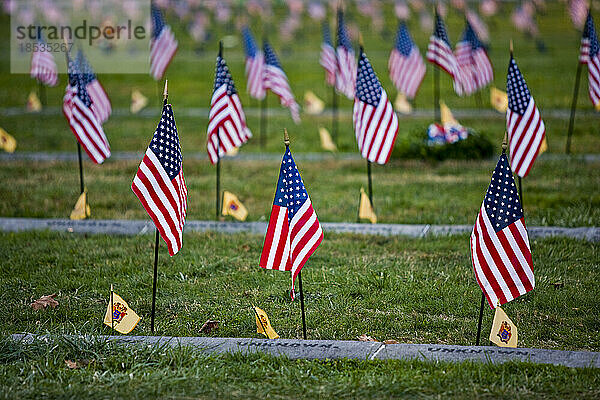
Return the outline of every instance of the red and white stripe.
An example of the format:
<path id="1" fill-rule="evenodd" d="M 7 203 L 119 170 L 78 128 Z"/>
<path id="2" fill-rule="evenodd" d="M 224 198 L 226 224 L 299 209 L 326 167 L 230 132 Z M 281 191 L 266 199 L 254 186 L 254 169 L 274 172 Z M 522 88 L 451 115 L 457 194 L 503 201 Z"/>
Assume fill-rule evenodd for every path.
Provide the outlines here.
<path id="1" fill-rule="evenodd" d="M 458 68 L 458 64 L 455 56 L 451 49 L 445 41 L 436 37 L 435 35 L 431 35 L 426 56 L 428 61 L 438 66 L 448 73 L 453 79 L 456 79 Z"/>
<path id="2" fill-rule="evenodd" d="M 398 91 L 402 92 L 409 99 L 413 99 L 425 76 L 426 68 L 425 64 L 417 47 L 413 47 L 408 57 L 404 57 L 396 48 L 392 49 L 388 62 L 388 67 L 391 79 Z"/>
<path id="3" fill-rule="evenodd" d="M 132 189 L 153 221 L 161 236 L 165 241 L 168 247 L 169 254 L 173 256 L 181 249 L 182 245 L 183 228 L 185 223 L 187 207 L 187 189 L 182 167 L 178 175 L 171 180 L 153 151 L 148 148 L 140 165 L 132 184 Z"/>
<path id="4" fill-rule="evenodd" d="M 290 109 L 291 116 L 295 123 L 300 123 L 299 106 L 296 102 L 288 81 L 287 77 L 281 68 L 271 65 L 265 64 L 264 69 L 264 85 L 265 89 L 269 89 L 280 98 L 281 105 Z"/>
<path id="5" fill-rule="evenodd" d="M 338 70 L 336 76 L 336 87 L 337 91 L 343 94 L 350 99 L 353 99 L 355 95 L 357 71 L 357 65 L 354 53 L 347 50 L 342 46 L 338 46 L 337 51 L 337 60 Z"/>
<path id="6" fill-rule="evenodd" d="M 569 0 L 567 5 L 570 17 L 575 27 L 579 29 L 584 26 L 588 12 L 588 7 L 587 0 Z"/>
<path id="7" fill-rule="evenodd" d="M 70 120 L 72 112 L 71 111 L 73 104 L 73 99 L 76 95 L 76 88 L 73 87 L 69 84 L 68 83 L 65 90 L 65 94 L 63 98 L 63 105 L 62 110 L 63 114 L 67 120 L 68 121 Z"/>
<path id="8" fill-rule="evenodd" d="M 97 119 L 100 123 L 104 123 L 109 117 L 112 111 L 111 103 L 103 87 L 97 79 L 94 80 L 86 85 L 86 89 L 89 95 L 92 102 L 92 109 L 96 115 Z"/>
<path id="9" fill-rule="evenodd" d="M 93 112 L 83 103 L 77 95 L 72 97 L 69 124 L 72 131 L 92 161 L 97 164 L 100 164 L 111 155 L 110 147 L 107 139 L 101 125 L 97 120 Z"/>
<path id="10" fill-rule="evenodd" d="M 485 49 L 479 48 L 472 52 L 472 56 L 474 64 L 474 68 L 475 78 L 478 89 L 482 89 L 493 81 L 493 68 L 490 60 Z"/>
<path id="11" fill-rule="evenodd" d="M 588 70 L 588 76 L 589 96 L 596 110 L 600 110 L 600 51 L 590 58 L 591 59 L 587 62 Z"/>
<path id="12" fill-rule="evenodd" d="M 455 89 L 458 89 L 457 94 L 462 95 L 464 94 L 469 95 L 475 92 L 478 88 L 475 73 L 475 66 L 473 58 L 472 45 L 467 41 L 461 41 L 456 44 L 455 54 L 456 60 L 458 65 L 456 79 L 460 84 L 455 86 Z"/>
<path id="13" fill-rule="evenodd" d="M 257 50 L 255 57 L 246 57 L 245 70 L 247 78 L 247 90 L 250 96 L 261 101 L 265 96 L 266 92 L 264 85 L 264 75 L 265 65 L 264 56 L 261 51 Z"/>
<path id="14" fill-rule="evenodd" d="M 361 155 L 369 161 L 384 164 L 389 160 L 396 138 L 399 126 L 397 116 L 388 98 L 385 90 L 381 88 L 381 97 L 377 107 L 371 105 L 356 98 L 354 103 L 353 114 L 353 121 L 355 133 Z"/>
<path id="15" fill-rule="evenodd" d="M 581 42 L 579 60 L 580 63 L 585 64 L 589 61 L 590 43 L 590 39 L 585 37 L 582 37 Z"/>
<path id="16" fill-rule="evenodd" d="M 56 64 L 53 56 L 50 52 L 44 51 L 34 51 L 32 55 L 30 73 L 31 77 L 48 86 L 53 87 L 58 84 L 58 73 Z"/>
<path id="17" fill-rule="evenodd" d="M 325 69 L 326 77 L 326 83 L 332 87 L 335 83 L 336 79 L 337 63 L 337 59 L 336 54 L 334 48 L 330 45 L 326 43 L 322 43 L 321 46 L 320 61 L 320 65 Z"/>
<path id="18" fill-rule="evenodd" d="M 536 284 L 533 272 L 533 265 L 527 231 L 522 218 L 496 233 L 482 203 L 481 208 L 470 239 L 470 246 L 473 269 L 477 280 L 485 295 L 491 308 L 504 304 L 532 290 Z"/>
<path id="19" fill-rule="evenodd" d="M 533 96 L 530 96 L 530 101 L 523 116 L 507 108 L 507 130 L 509 138 L 510 156 L 510 164 L 512 171 L 521 177 L 526 177 L 538 155 L 540 147 L 545 136 L 545 125 L 535 104 Z"/>
<path id="20" fill-rule="evenodd" d="M 157 39 L 151 39 L 150 48 L 150 73 L 155 80 L 159 80 L 163 77 L 165 72 L 176 52 L 178 47 L 178 43 L 173 34 L 169 26 L 165 25 Z"/>
<path id="21" fill-rule="evenodd" d="M 244 112 L 241 103 L 237 94 L 227 96 L 227 84 L 224 84 L 215 91 L 211 100 L 211 107 L 209 115 L 207 146 L 207 150 L 210 161 L 213 165 L 227 152 L 244 144 L 252 135 L 250 130 L 247 126 Z"/>

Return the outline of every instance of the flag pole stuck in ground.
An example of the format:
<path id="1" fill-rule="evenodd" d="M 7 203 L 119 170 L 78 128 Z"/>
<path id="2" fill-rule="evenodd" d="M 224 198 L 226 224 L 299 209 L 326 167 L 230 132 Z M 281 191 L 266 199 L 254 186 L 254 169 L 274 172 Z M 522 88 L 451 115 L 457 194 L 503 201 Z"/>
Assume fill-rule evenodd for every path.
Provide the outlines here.
<path id="1" fill-rule="evenodd" d="M 221 200 L 220 191 L 221 193 L 220 186 L 220 182 L 221 160 L 220 152 L 221 144 L 220 135 L 221 134 L 217 133 L 217 149 L 216 154 L 217 158 L 216 169 L 216 182 L 215 213 L 215 218 L 218 222 L 221 209 L 220 204 L 220 198 Z M 218 55 L 219 59 L 222 59 L 223 45 L 222 41 L 219 41 L 219 53 Z"/>
<path id="2" fill-rule="evenodd" d="M 111 329 L 114 330 L 114 308 L 113 295 L 114 291 L 113 288 L 113 284 L 111 284 L 110 289 L 110 303 L 111 321 Z"/>
<path id="3" fill-rule="evenodd" d="M 566 145 L 565 152 L 566 154 L 570 154 L 571 142 L 572 133 L 574 128 L 574 123 L 577 105 L 578 91 L 579 93 L 580 77 L 582 68 L 582 64 L 579 60 L 578 63 L 575 81 L 572 101 L 568 128 Z"/>

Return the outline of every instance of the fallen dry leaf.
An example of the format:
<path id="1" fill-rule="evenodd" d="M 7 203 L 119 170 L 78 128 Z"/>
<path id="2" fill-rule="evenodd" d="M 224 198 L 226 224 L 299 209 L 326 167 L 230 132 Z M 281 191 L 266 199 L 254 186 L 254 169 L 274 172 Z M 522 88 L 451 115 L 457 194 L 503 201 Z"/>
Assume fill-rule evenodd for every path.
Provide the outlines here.
<path id="1" fill-rule="evenodd" d="M 43 296 L 39 299 L 34 301 L 31 305 L 31 306 L 34 310 L 38 310 L 47 308 L 49 306 L 53 309 L 57 307 L 60 304 L 54 299 L 56 296 L 56 294 L 53 294 L 49 295 Z"/>
<path id="2" fill-rule="evenodd" d="M 81 360 L 75 361 L 69 360 L 65 360 L 65 362 L 66 366 L 70 369 L 77 369 L 86 367 L 88 365 L 94 361 L 94 360 L 83 359 Z"/>
<path id="3" fill-rule="evenodd" d="M 363 334 L 359 336 L 356 338 L 360 341 L 367 342 L 376 342 L 378 341 L 374 338 L 365 334 Z"/>
<path id="4" fill-rule="evenodd" d="M 400 343 L 396 340 L 391 339 L 383 341 L 383 343 L 387 345 L 388 344 L 396 344 Z"/>
<path id="5" fill-rule="evenodd" d="M 200 332 L 203 333 L 209 333 L 216 329 L 218 329 L 219 321 L 213 320 L 207 320 L 200 329 Z"/>

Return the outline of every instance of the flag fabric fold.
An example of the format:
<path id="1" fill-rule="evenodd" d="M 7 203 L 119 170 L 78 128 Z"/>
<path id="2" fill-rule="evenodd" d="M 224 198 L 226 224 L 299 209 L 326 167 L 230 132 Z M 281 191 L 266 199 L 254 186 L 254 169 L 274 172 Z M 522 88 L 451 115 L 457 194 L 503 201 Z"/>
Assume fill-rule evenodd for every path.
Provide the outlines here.
<path id="1" fill-rule="evenodd" d="M 53 87 L 58 84 L 58 72 L 56 63 L 47 43 L 40 37 L 37 42 L 32 53 L 30 72 L 31 77 L 48 86 Z"/>
<path id="2" fill-rule="evenodd" d="M 392 50 L 388 62 L 388 66 L 390 77 L 396 88 L 400 92 L 410 99 L 414 98 L 424 78 L 426 70 L 425 64 L 418 48 L 412 40 L 404 21 L 398 28 L 396 38 L 395 46 Z"/>
<path id="3" fill-rule="evenodd" d="M 82 51 L 80 50 L 77 56 L 77 61 L 81 72 L 83 76 L 84 83 L 92 102 L 92 109 L 97 119 L 100 123 L 104 123 L 108 119 L 112 112 L 112 106 L 107 94 L 103 87 L 100 83 L 94 71 Z"/>
<path id="4" fill-rule="evenodd" d="M 440 67 L 451 76 L 454 81 L 454 87 L 456 92 L 460 95 L 462 94 L 462 90 L 458 76 L 459 72 L 458 63 L 452 49 L 444 23 L 441 17 L 437 14 L 436 14 L 434 31 L 429 42 L 426 57 L 429 62 Z"/>
<path id="5" fill-rule="evenodd" d="M 263 52 L 258 47 L 248 27 L 244 27 L 242 31 L 245 53 L 245 70 L 247 81 L 247 90 L 250 96 L 256 99 L 261 100 L 265 97 L 266 91 L 263 80 L 265 65 Z"/>
<path id="6" fill-rule="evenodd" d="M 600 46 L 595 28 L 594 22 L 590 11 L 588 13 L 581 41 L 580 55 L 579 59 L 582 64 L 587 64 L 588 70 L 588 91 L 590 99 L 597 111 L 600 111 Z"/>
<path id="7" fill-rule="evenodd" d="M 324 21 L 322 26 L 323 34 L 323 41 L 321 45 L 320 61 L 320 65 L 324 68 L 325 72 L 325 80 L 328 86 L 334 86 L 336 81 L 336 74 L 338 66 L 336 53 L 332 43 L 331 35 L 328 23 Z"/>
<path id="8" fill-rule="evenodd" d="M 355 90 L 357 68 L 355 56 L 346 28 L 344 21 L 344 16 L 342 11 L 338 9 L 337 20 L 337 41 L 336 46 L 337 68 L 336 81 L 335 83 L 337 91 L 345 95 L 349 99 L 353 99 Z"/>
<path id="9" fill-rule="evenodd" d="M 152 34 L 150 42 L 150 75 L 156 80 L 161 80 L 164 75 L 178 48 L 178 43 L 169 25 L 166 25 L 161 11 L 153 5 L 151 6 L 152 28 Z"/>
<path id="10" fill-rule="evenodd" d="M 458 66 L 458 78 L 460 85 L 463 94 L 469 95 L 487 86 L 493 80 L 493 69 L 490 60 L 484 47 L 480 41 L 470 23 L 467 20 L 466 26 L 461 39 L 457 44 L 455 54 Z"/>
<path id="11" fill-rule="evenodd" d="M 264 78 L 264 86 L 265 90 L 269 89 L 280 98 L 280 102 L 282 106 L 289 108 L 292 118 L 297 125 L 300 122 L 299 107 L 292 92 L 286 75 L 273 49 L 266 40 L 263 45 L 263 50 L 265 59 Z"/>

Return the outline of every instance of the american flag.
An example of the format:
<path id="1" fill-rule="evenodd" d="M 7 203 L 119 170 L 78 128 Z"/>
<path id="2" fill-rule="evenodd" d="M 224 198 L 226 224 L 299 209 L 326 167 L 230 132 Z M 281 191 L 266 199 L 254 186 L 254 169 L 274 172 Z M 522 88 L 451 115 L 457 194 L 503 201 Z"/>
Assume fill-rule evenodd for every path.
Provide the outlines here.
<path id="1" fill-rule="evenodd" d="M 507 78 L 507 86 L 508 106 L 506 119 L 510 150 L 510 164 L 512 169 L 519 177 L 526 177 L 539 153 L 539 149 L 545 136 L 545 125 L 536 106 L 535 102 L 519 69 L 513 57 L 511 55 Z"/>
<path id="2" fill-rule="evenodd" d="M 569 0 L 567 5 L 570 17 L 575 27 L 579 29 L 584 26 L 584 23 L 586 23 L 586 14 L 590 15 L 589 14 L 588 0 Z"/>
<path id="3" fill-rule="evenodd" d="M 246 60 L 245 63 L 245 71 L 247 79 L 247 90 L 250 96 L 256 99 L 261 100 L 265 97 L 266 91 L 263 80 L 264 71 L 265 67 L 264 62 L 264 57 L 261 50 L 258 47 L 248 27 L 244 27 L 242 31 L 243 36 Z"/>
<path id="4" fill-rule="evenodd" d="M 263 50 L 265 59 L 264 80 L 264 86 L 265 90 L 269 89 L 280 98 L 281 105 L 289 108 L 293 120 L 296 124 L 300 122 L 299 110 L 299 106 L 296 102 L 288 81 L 287 77 L 284 72 L 279 61 L 272 48 L 266 40 L 263 45 Z"/>
<path id="5" fill-rule="evenodd" d="M 178 43 L 168 25 L 166 25 L 161 11 L 153 5 L 151 6 L 152 26 L 152 35 L 150 45 L 150 73 L 155 80 L 161 80 L 166 70 L 174 56 L 178 47 Z"/>
<path id="6" fill-rule="evenodd" d="M 240 146 L 246 142 L 252 135 L 250 130 L 247 126 L 244 112 L 234 84 L 234 82 L 225 60 L 220 55 L 217 57 L 214 90 L 211 102 L 211 107 L 209 115 L 207 150 L 211 163 L 215 164 L 225 153 Z"/>
<path id="7" fill-rule="evenodd" d="M 594 106 L 598 110 L 600 110 L 600 47 L 593 20 L 590 13 L 588 13 L 581 46 L 580 62 L 587 64 L 588 68 L 588 78 L 589 96 Z"/>
<path id="8" fill-rule="evenodd" d="M 291 295 L 294 299 L 294 282 L 296 277 L 309 258 L 320 244 L 323 238 L 323 234 L 320 224 L 290 150 L 287 146 L 282 160 L 279 177 L 260 262 L 261 268 L 285 271 L 291 271 L 292 277 Z"/>
<path id="9" fill-rule="evenodd" d="M 367 57 L 361 49 L 358 67 L 358 74 L 356 84 L 356 93 L 353 111 L 353 121 L 356 137 L 361 155 L 369 161 L 384 164 L 389 160 L 399 128 L 397 116 Z"/>
<path id="10" fill-rule="evenodd" d="M 491 82 L 493 78 L 493 71 L 491 62 L 484 47 L 477 36 L 470 23 L 467 20 L 466 25 L 461 41 L 457 43 L 455 53 L 459 69 L 458 79 L 460 80 L 461 85 L 464 94 L 471 94 L 478 90 L 483 88 Z"/>
<path id="11" fill-rule="evenodd" d="M 81 73 L 82 73 L 85 85 L 92 102 L 92 109 L 97 118 L 100 123 L 104 123 L 109 117 L 112 111 L 111 103 L 103 87 L 98 80 L 94 71 L 82 51 L 80 50 L 77 55 L 77 59 Z"/>
<path id="12" fill-rule="evenodd" d="M 511 170 L 506 155 L 502 154 L 493 173 L 490 185 L 486 193 L 471 235 L 470 242 L 471 258 L 476 279 L 492 308 L 506 303 L 532 290 L 535 285 L 532 257 L 521 205 L 518 196 Z"/>
<path id="13" fill-rule="evenodd" d="M 337 91 L 352 99 L 354 95 L 355 89 L 357 69 L 354 50 L 353 49 L 345 26 L 343 12 L 338 9 L 337 43 L 336 48 L 338 71 L 336 75 L 336 87 Z"/>
<path id="14" fill-rule="evenodd" d="M 31 77 L 48 86 L 53 87 L 58 84 L 58 73 L 56 64 L 53 56 L 50 51 L 45 51 L 47 44 L 43 39 L 39 38 L 37 42 L 37 50 L 34 49 L 32 55 L 30 73 Z"/>
<path id="15" fill-rule="evenodd" d="M 454 79 L 456 92 L 460 92 L 460 84 L 457 80 L 458 68 L 458 64 L 455 56 L 452 51 L 443 20 L 437 13 L 434 32 L 430 39 L 426 56 L 427 60 L 435 65 L 437 65 L 449 74 Z"/>
<path id="16" fill-rule="evenodd" d="M 332 44 L 330 31 L 328 23 L 325 21 L 322 26 L 323 26 L 323 41 L 321 45 L 320 61 L 320 65 L 325 69 L 326 77 L 326 83 L 331 86 L 335 85 L 336 78 L 337 64 L 337 59 L 335 51 Z"/>
<path id="17" fill-rule="evenodd" d="M 172 106 L 165 101 L 162 112 L 162 116 L 132 183 L 132 189 L 153 221 L 161 236 L 166 243 L 171 256 L 175 255 L 182 247 L 182 235 L 186 217 L 187 203 L 187 189 L 184 176 L 181 149 L 176 125 L 173 113 Z"/>
<path id="18" fill-rule="evenodd" d="M 101 125 L 96 118 L 91 108 L 92 103 L 87 91 L 82 74 L 78 70 L 73 60 L 67 54 L 68 64 L 69 85 L 67 86 L 63 104 L 63 112 L 68 121 L 72 131 L 92 161 L 97 164 L 100 164 L 111 155 L 110 146 Z"/>
<path id="19" fill-rule="evenodd" d="M 399 91 L 405 94 L 407 98 L 413 99 L 425 76 L 426 68 L 418 48 L 413 42 L 407 28 L 404 22 L 398 27 L 395 46 L 392 50 L 389 58 L 388 65 L 391 80 Z"/>

